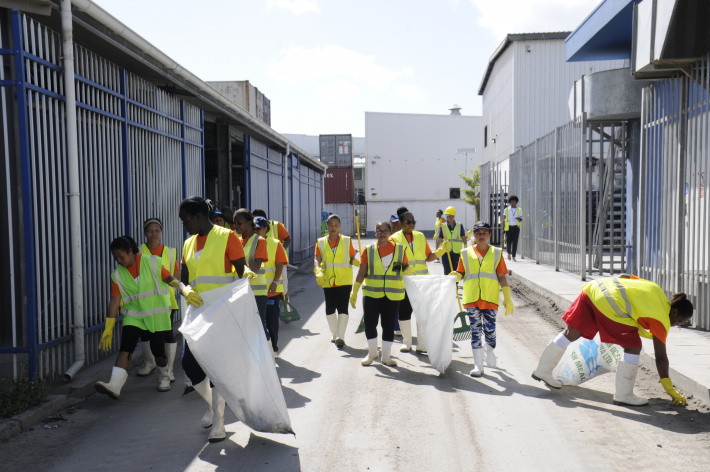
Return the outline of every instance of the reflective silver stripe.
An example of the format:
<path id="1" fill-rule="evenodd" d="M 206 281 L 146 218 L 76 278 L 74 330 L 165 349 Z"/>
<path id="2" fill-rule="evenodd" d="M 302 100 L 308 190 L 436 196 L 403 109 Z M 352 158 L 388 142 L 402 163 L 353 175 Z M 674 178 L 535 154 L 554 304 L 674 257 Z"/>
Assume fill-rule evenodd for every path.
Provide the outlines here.
<path id="1" fill-rule="evenodd" d="M 479 272 L 479 273 L 472 274 L 468 274 L 464 277 L 464 281 L 473 280 L 481 278 L 487 278 L 496 281 L 498 281 L 497 275 L 488 273 Z"/>
<path id="2" fill-rule="evenodd" d="M 275 269 L 276 270 L 274 267 L 266 267 L 265 266 L 264 271 L 270 273 L 275 273 Z"/>
<path id="3" fill-rule="evenodd" d="M 426 269 L 422 269 L 424 270 L 416 270 L 412 272 L 416 275 L 428 275 L 428 270 Z"/>
<path id="4" fill-rule="evenodd" d="M 385 292 L 385 287 L 377 287 L 363 286 L 363 291 L 378 292 Z M 386 290 L 389 293 L 405 293 L 405 289 L 401 289 L 397 288 L 387 287 Z"/>
<path id="5" fill-rule="evenodd" d="M 251 235 L 256 238 L 255 240 L 251 241 L 251 246 L 249 252 L 247 256 L 247 262 L 248 264 L 253 262 L 254 260 L 255 251 L 256 251 L 258 243 L 260 236 L 256 234 Z"/>
<path id="6" fill-rule="evenodd" d="M 625 302 L 626 312 L 625 314 L 613 297 L 607 286 L 602 281 L 598 280 L 593 282 L 599 287 L 610 306 L 617 316 L 624 318 L 632 318 L 631 313 L 631 305 L 627 297 L 625 289 L 616 277 L 611 279 L 619 290 Z"/>
<path id="7" fill-rule="evenodd" d="M 368 254 L 368 271 L 367 278 L 371 278 L 371 274 L 374 274 L 374 255 L 375 243 L 367 248 Z"/>
<path id="8" fill-rule="evenodd" d="M 426 260 L 412 260 L 414 261 L 410 261 L 410 264 L 416 265 L 425 264 L 426 262 Z"/>
<path id="9" fill-rule="evenodd" d="M 265 273 L 265 268 L 261 268 L 254 272 L 258 275 L 264 275 Z"/>
<path id="10" fill-rule="evenodd" d="M 465 282 L 469 280 L 473 280 L 481 278 L 488 278 L 495 281 L 499 281 L 497 275 L 485 272 L 481 272 L 473 273 L 469 270 L 469 264 L 468 251 L 471 250 L 467 248 L 462 250 L 461 255 L 465 270 L 466 274 L 463 280 Z M 500 260 L 502 253 L 501 251 L 494 247 L 493 246 L 495 260 L 494 263 L 494 268 L 497 267 L 498 263 Z"/>
<path id="11" fill-rule="evenodd" d="M 326 239 L 323 238 L 319 239 L 320 251 L 322 258 L 322 262 L 325 263 L 325 240 Z"/>
<path id="12" fill-rule="evenodd" d="M 371 275 L 373 276 L 368 276 L 366 277 L 370 280 L 394 280 L 396 281 L 401 279 L 401 276 L 391 275 Z"/>
<path id="13" fill-rule="evenodd" d="M 239 279 L 231 275 L 226 275 L 224 276 L 200 276 L 190 281 L 190 285 L 193 287 L 199 284 L 227 284 Z"/>
<path id="14" fill-rule="evenodd" d="M 339 263 L 325 264 L 324 262 L 324 268 L 351 268 L 351 265 L 347 263 Z"/>
<path id="15" fill-rule="evenodd" d="M 151 310 L 140 311 L 130 310 L 123 309 L 123 314 L 125 315 L 137 317 L 147 316 L 151 316 L 157 314 L 170 313 L 173 309 L 170 307 L 158 307 Z"/>
<path id="16" fill-rule="evenodd" d="M 253 291 L 262 290 L 266 290 L 268 289 L 267 285 L 251 285 L 251 287 Z"/>
<path id="17" fill-rule="evenodd" d="M 464 266 L 465 272 L 467 275 L 470 274 L 469 261 L 468 253 L 469 249 L 467 248 L 462 250 L 460 256 Z"/>

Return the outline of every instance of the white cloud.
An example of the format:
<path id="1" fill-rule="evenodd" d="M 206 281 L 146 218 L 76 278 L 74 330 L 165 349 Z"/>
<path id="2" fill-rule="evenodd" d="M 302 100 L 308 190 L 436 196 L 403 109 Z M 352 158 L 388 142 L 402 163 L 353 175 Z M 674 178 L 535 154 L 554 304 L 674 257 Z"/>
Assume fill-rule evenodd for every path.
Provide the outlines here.
<path id="1" fill-rule="evenodd" d="M 321 11 L 318 4 L 318 0 L 269 0 L 267 4 L 269 8 L 275 7 L 281 10 L 289 11 L 297 15 L 311 11 L 318 13 Z"/>
<path id="2" fill-rule="evenodd" d="M 352 102 L 360 96 L 360 89 L 357 85 L 345 80 L 335 80 L 337 81 L 328 82 L 318 86 L 315 90 L 315 94 L 323 98 L 334 101 L 332 104 L 335 108 L 345 102 Z"/>
<path id="3" fill-rule="evenodd" d="M 306 49 L 299 47 L 292 47 L 284 51 L 283 55 L 280 59 L 269 66 L 269 75 L 276 80 L 287 83 L 325 82 L 338 79 L 355 83 L 359 82 L 367 85 L 377 90 L 382 90 L 399 78 L 413 75 L 413 71 L 409 69 L 396 70 L 377 64 L 374 56 L 364 54 L 335 45 Z"/>
<path id="4" fill-rule="evenodd" d="M 481 12 L 477 23 L 481 27 L 490 31 L 495 40 L 502 41 L 507 34 L 514 33 L 551 32 L 572 31 L 589 15 L 600 2 L 599 0 L 469 0 Z"/>
<path id="5" fill-rule="evenodd" d="M 413 84 L 403 84 L 398 86 L 397 94 L 402 98 L 408 101 L 413 102 L 420 102 L 425 99 L 425 95 L 423 91 L 417 86 Z"/>

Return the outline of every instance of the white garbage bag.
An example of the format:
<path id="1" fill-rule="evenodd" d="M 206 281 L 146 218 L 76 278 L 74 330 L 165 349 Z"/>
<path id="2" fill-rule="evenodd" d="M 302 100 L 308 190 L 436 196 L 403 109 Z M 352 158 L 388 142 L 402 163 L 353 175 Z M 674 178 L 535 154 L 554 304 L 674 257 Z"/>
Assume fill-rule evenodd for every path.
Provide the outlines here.
<path id="1" fill-rule="evenodd" d="M 452 336 L 454 322 L 458 309 L 456 300 L 455 285 L 454 279 L 448 276 L 430 275 L 403 276 L 408 297 L 412 306 L 418 329 L 422 330 L 426 339 L 429 362 L 438 371 L 443 374 L 452 360 L 453 343 Z"/>
<path id="2" fill-rule="evenodd" d="M 222 287 L 201 293 L 204 304 L 200 307 L 189 306 L 180 330 L 188 343 L 191 351 L 217 390 L 240 421 L 256 431 L 295 434 L 292 429 L 282 389 L 265 336 L 263 325 L 259 316 L 254 296 L 246 278 Z"/>
<path id="3" fill-rule="evenodd" d="M 605 372 L 615 371 L 623 353 L 623 348 L 614 344 L 604 343 L 600 341 L 599 333 L 592 340 L 581 338 L 569 345 L 561 359 L 553 371 L 553 376 L 564 385 L 578 385 Z"/>

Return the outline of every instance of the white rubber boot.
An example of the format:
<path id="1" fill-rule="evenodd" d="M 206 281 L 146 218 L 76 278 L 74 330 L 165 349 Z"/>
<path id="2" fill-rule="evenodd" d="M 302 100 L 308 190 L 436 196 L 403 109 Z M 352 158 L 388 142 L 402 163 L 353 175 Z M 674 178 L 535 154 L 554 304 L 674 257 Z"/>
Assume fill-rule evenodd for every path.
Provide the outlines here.
<path id="1" fill-rule="evenodd" d="M 481 377 L 484 372 L 484 361 L 485 353 L 483 347 L 478 349 L 473 349 L 474 367 L 470 372 L 471 377 Z"/>
<path id="2" fill-rule="evenodd" d="M 210 387 L 210 383 L 209 378 L 205 378 L 202 382 L 193 386 L 194 390 L 204 399 L 208 406 L 208 408 L 201 420 L 201 426 L 204 428 L 209 428 L 213 423 L 213 419 L 212 398 L 213 400 L 212 388 Z"/>
<path id="3" fill-rule="evenodd" d="M 409 352 L 412 348 L 412 337 L 411 320 L 400 320 L 400 327 L 402 335 L 402 345 L 399 350 L 402 352 Z"/>
<path id="4" fill-rule="evenodd" d="M 497 360 L 496 356 L 494 352 L 494 348 L 487 344 L 486 343 L 485 350 L 485 356 L 486 366 L 490 367 L 491 368 L 496 368 L 497 364 Z"/>
<path id="5" fill-rule="evenodd" d="M 168 366 L 163 367 L 157 366 L 158 378 L 159 383 L 158 387 L 158 391 L 165 392 L 170 391 L 171 387 L 170 381 L 168 373 Z"/>
<path id="6" fill-rule="evenodd" d="M 225 400 L 217 393 L 216 389 L 213 389 L 213 397 L 212 401 L 213 409 L 213 423 L 212 428 L 208 436 L 208 441 L 211 443 L 222 441 L 226 439 L 226 432 L 224 426 L 224 420 Z"/>
<path id="7" fill-rule="evenodd" d="M 338 325 L 337 316 L 336 314 L 332 314 L 330 315 L 326 315 L 326 317 L 332 336 L 331 342 L 335 343 L 337 336 L 337 329 Z"/>
<path id="8" fill-rule="evenodd" d="M 552 341 L 551 341 L 544 350 L 539 362 L 538 366 L 532 374 L 532 378 L 539 381 L 543 381 L 547 385 L 552 388 L 560 389 L 562 385 L 558 380 L 554 378 L 552 372 L 562 357 L 566 350 Z"/>
<path id="9" fill-rule="evenodd" d="M 122 368 L 114 366 L 112 372 L 110 381 L 107 383 L 99 381 L 95 383 L 95 388 L 98 393 L 106 394 L 113 399 L 119 399 L 121 390 L 127 379 L 127 371 Z"/>
<path id="10" fill-rule="evenodd" d="M 171 383 L 175 381 L 175 378 L 173 373 L 174 363 L 177 347 L 177 343 L 165 343 L 165 350 L 168 360 L 167 366 L 169 379 Z"/>
<path id="11" fill-rule="evenodd" d="M 419 353 L 426 354 L 427 352 L 427 348 L 425 336 L 423 331 L 417 323 L 417 341 L 416 352 Z"/>
<path id="12" fill-rule="evenodd" d="M 616 374 L 616 391 L 613 398 L 613 403 L 617 405 L 632 406 L 643 406 L 649 403 L 648 399 L 634 395 L 633 391 L 639 365 L 627 363 L 622 361 L 618 363 Z"/>
<path id="13" fill-rule="evenodd" d="M 276 354 L 273 349 L 273 344 L 271 339 L 270 338 L 267 342 L 267 344 L 268 344 L 272 359 L 273 360 L 275 361 L 276 357 Z"/>
<path id="14" fill-rule="evenodd" d="M 149 340 L 141 342 L 143 352 L 144 364 L 137 372 L 137 376 L 148 376 L 156 369 L 157 365 L 154 357 L 151 350 Z"/>
<path id="15" fill-rule="evenodd" d="M 397 362 L 391 357 L 391 353 L 393 342 L 391 341 L 382 341 L 382 361 L 381 359 L 382 364 L 389 366 L 397 366 Z"/>
<path id="16" fill-rule="evenodd" d="M 368 354 L 366 358 L 361 361 L 362 366 L 367 366 L 371 365 L 373 361 L 379 357 L 378 348 L 377 350 L 378 341 L 376 337 L 372 339 L 367 339 L 368 347 Z"/>
<path id="17" fill-rule="evenodd" d="M 336 347 L 341 348 L 345 346 L 344 338 L 346 330 L 349 320 L 349 314 L 338 314 L 337 323 L 337 334 L 335 342 Z"/>

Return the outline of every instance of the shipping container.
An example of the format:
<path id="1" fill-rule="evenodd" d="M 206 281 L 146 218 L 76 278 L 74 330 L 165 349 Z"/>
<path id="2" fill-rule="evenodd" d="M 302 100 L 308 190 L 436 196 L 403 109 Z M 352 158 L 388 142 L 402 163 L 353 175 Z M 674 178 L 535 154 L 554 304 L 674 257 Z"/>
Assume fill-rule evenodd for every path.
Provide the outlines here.
<path id="1" fill-rule="evenodd" d="M 324 210 L 330 213 L 338 215 L 341 223 L 340 228 L 340 233 L 343 235 L 356 237 L 355 228 L 355 212 L 354 210 L 355 206 L 351 203 L 343 203 L 331 204 L 325 203 Z M 356 250 L 358 248 L 356 239 L 352 242 Z"/>
<path id="2" fill-rule="evenodd" d="M 320 158 L 321 162 L 325 163 L 330 167 L 344 168 L 353 166 L 353 142 L 352 135 L 319 135 L 320 147 Z"/>
<path id="3" fill-rule="evenodd" d="M 354 179 L 353 168 L 329 168 L 326 171 L 324 182 L 325 204 L 334 203 L 353 203 L 355 198 Z"/>
<path id="4" fill-rule="evenodd" d="M 270 100 L 261 92 L 248 81 L 220 81 L 206 82 L 213 88 L 233 102 L 244 109 L 250 114 L 271 127 L 270 118 Z"/>

